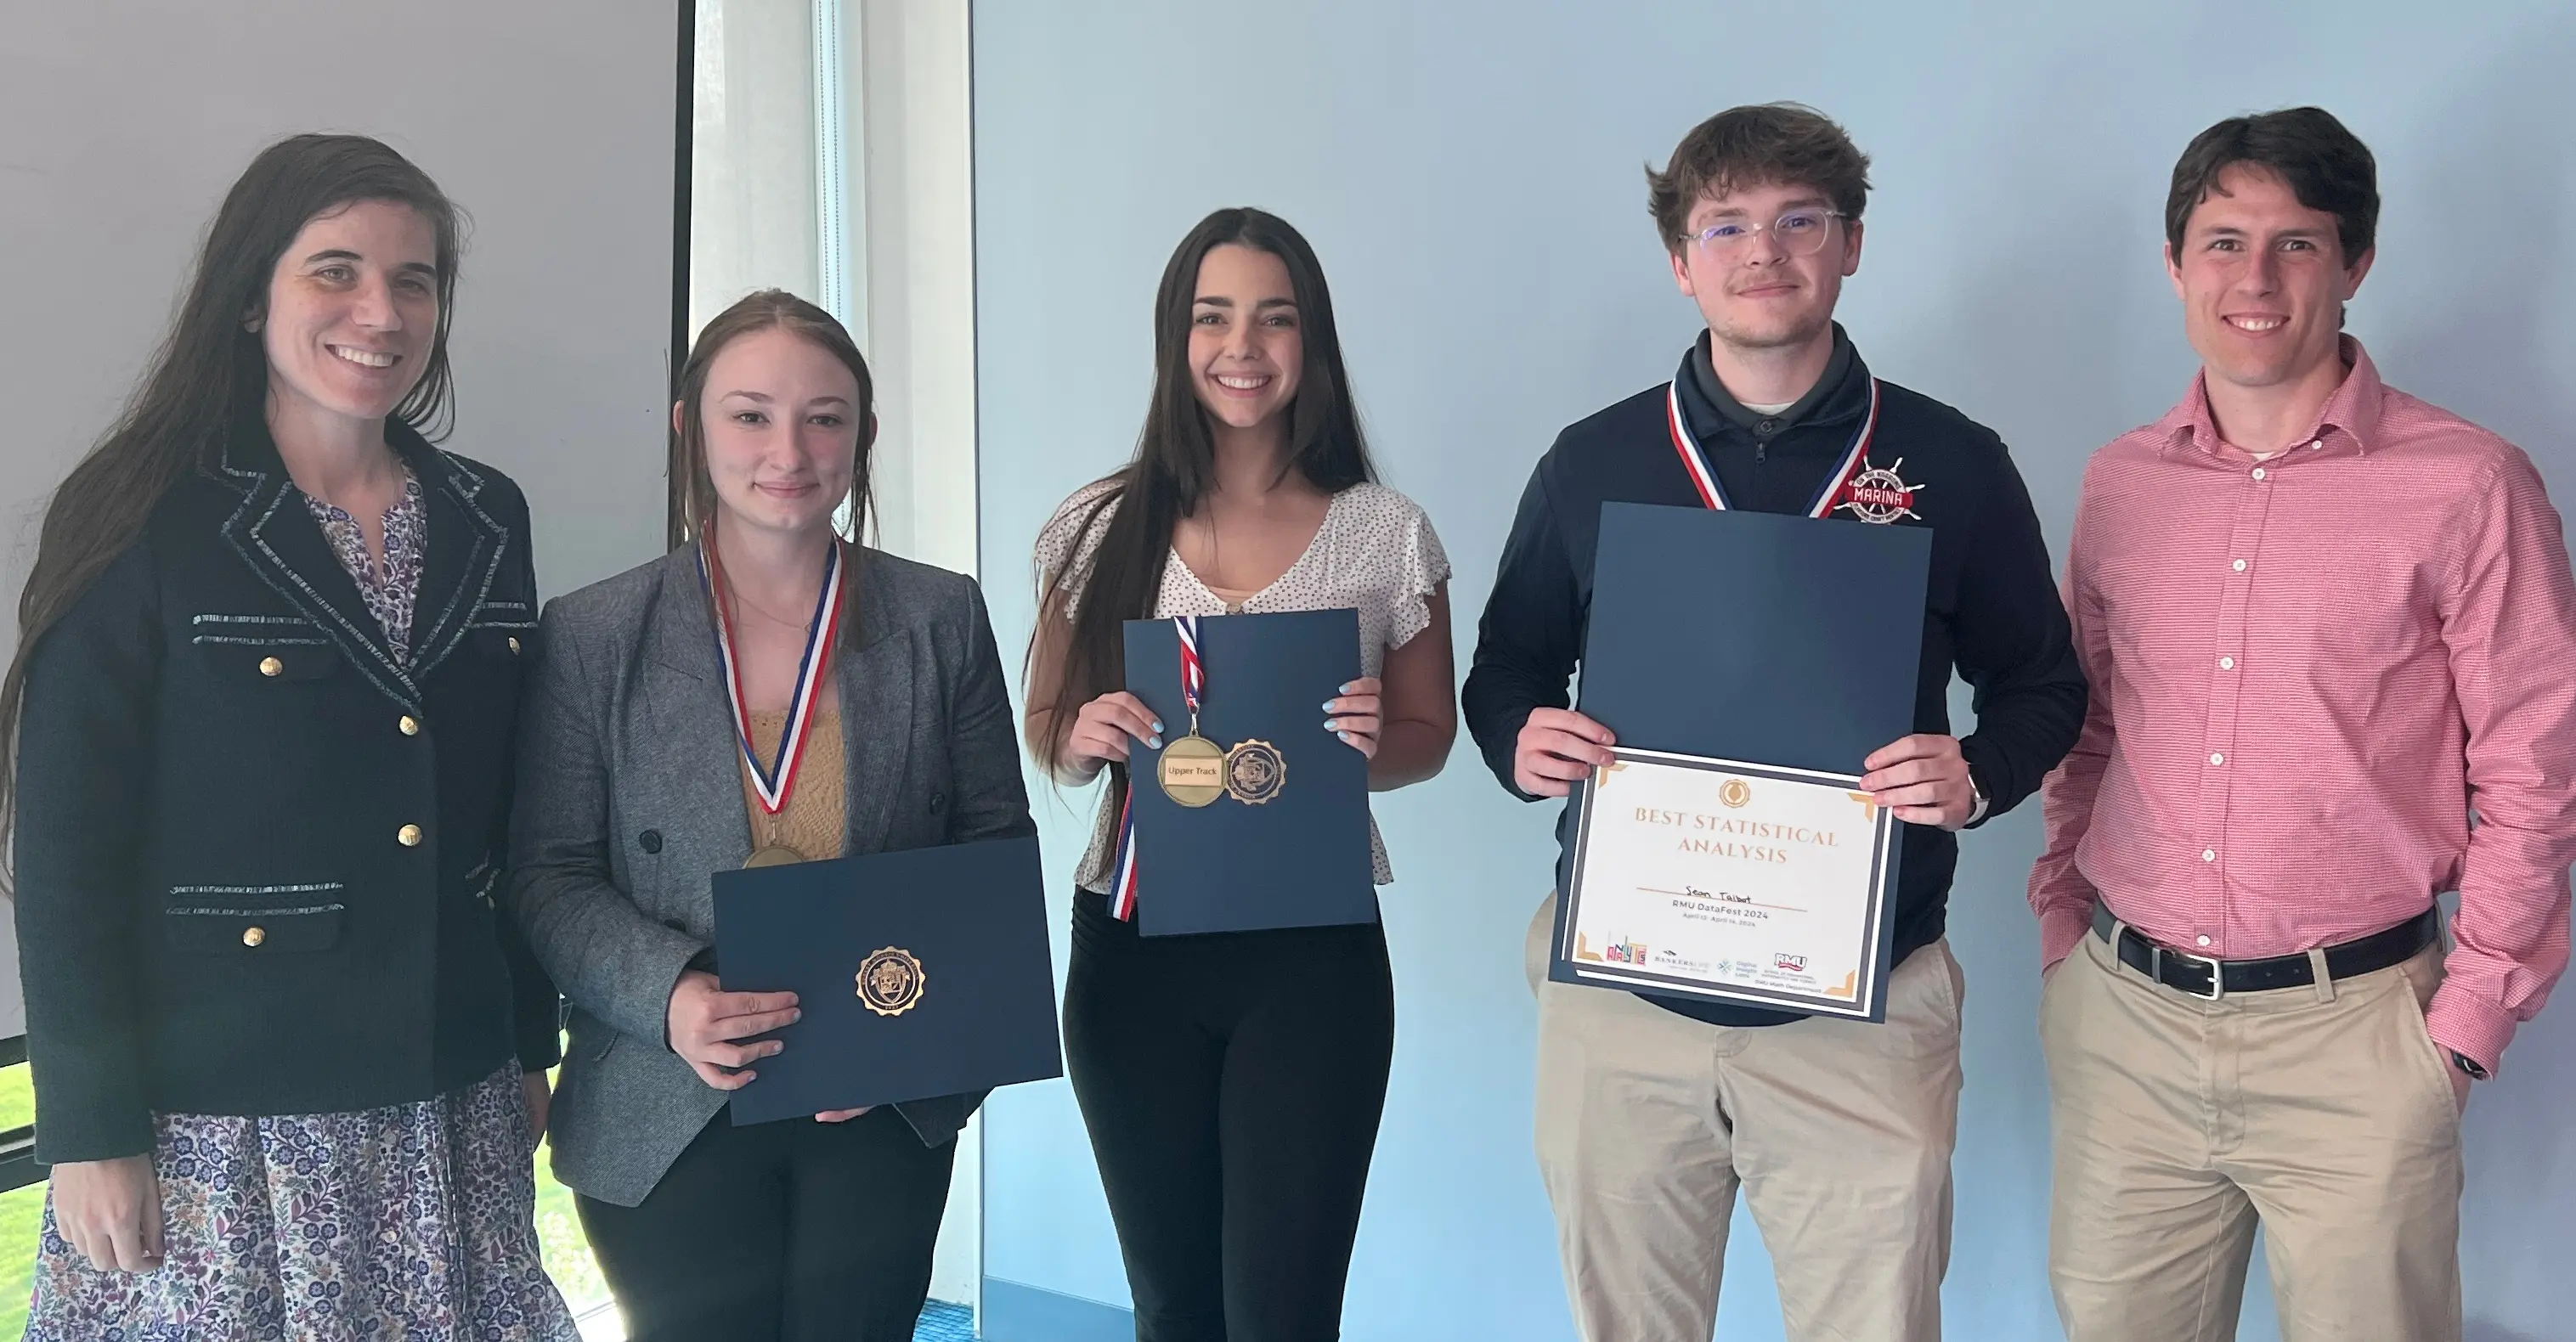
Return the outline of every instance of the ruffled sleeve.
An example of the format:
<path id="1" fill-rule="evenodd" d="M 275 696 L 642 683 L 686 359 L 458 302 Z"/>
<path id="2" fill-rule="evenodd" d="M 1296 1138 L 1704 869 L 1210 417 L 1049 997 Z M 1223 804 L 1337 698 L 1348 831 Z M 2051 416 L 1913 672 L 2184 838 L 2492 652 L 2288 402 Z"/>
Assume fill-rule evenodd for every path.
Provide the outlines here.
<path id="1" fill-rule="evenodd" d="M 1397 527 L 1397 552 L 1393 569 L 1399 580 L 1390 596 L 1388 648 L 1402 647 L 1429 625 L 1428 597 L 1452 576 L 1451 564 L 1426 512 L 1407 497 L 1387 491 L 1401 506 L 1402 516 Z"/>
<path id="2" fill-rule="evenodd" d="M 1069 619 L 1074 612 L 1098 548 L 1118 504 L 1114 501 L 1094 511 L 1096 503 L 1119 486 L 1115 476 L 1088 484 L 1064 501 L 1041 529 L 1033 552 L 1041 601 L 1057 580 L 1058 573 L 1070 573 L 1065 589 L 1063 613 Z"/>

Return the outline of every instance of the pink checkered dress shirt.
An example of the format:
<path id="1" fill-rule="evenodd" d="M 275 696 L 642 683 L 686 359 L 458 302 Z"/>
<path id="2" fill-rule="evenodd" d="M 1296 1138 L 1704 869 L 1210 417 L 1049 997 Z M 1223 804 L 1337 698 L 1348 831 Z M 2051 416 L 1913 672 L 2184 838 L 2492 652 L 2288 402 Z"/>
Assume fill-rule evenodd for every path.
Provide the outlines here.
<path id="1" fill-rule="evenodd" d="M 2494 1069 L 2518 1025 L 2534 1017 L 2570 959 L 2570 860 L 2576 860 L 2576 592 L 2559 520 L 2528 457 L 2490 432 L 2383 384 L 2359 342 L 2344 341 L 2350 371 L 2309 436 L 2265 462 L 2219 439 L 2200 383 L 2162 420 L 2114 439 L 2089 462 L 2069 553 L 2065 597 L 2093 695 L 2080 742 L 2043 787 L 2047 846 L 2029 881 L 2048 965 L 2086 936 L 2096 894 L 2120 918 L 2165 945 L 2231 960 L 2297 953 L 2371 933 L 2423 912 L 2440 890 L 2461 894 L 2447 978 L 2427 1012 L 2434 1041 Z"/>

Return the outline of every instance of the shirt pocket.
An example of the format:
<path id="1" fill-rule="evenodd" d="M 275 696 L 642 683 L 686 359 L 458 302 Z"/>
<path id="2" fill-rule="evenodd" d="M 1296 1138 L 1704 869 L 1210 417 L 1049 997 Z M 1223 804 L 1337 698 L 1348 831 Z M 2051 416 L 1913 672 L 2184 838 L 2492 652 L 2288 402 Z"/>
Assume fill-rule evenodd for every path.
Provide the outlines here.
<path id="1" fill-rule="evenodd" d="M 346 913 L 341 882 L 324 882 L 277 886 L 172 886 L 164 913 L 165 940 L 173 950 L 196 955 L 294 955 L 329 950 L 339 942 Z"/>
<path id="2" fill-rule="evenodd" d="M 521 658 L 531 653 L 538 625 L 528 604 L 514 601 L 487 601 L 477 606 L 467 623 L 468 641 L 474 651 L 492 658 Z"/>
<path id="3" fill-rule="evenodd" d="M 338 673 L 343 661 L 336 646 L 306 625 L 292 624 L 199 624 L 190 639 L 199 661 L 221 685 L 285 684 L 329 679 Z M 250 617 L 220 617 L 245 620 Z"/>

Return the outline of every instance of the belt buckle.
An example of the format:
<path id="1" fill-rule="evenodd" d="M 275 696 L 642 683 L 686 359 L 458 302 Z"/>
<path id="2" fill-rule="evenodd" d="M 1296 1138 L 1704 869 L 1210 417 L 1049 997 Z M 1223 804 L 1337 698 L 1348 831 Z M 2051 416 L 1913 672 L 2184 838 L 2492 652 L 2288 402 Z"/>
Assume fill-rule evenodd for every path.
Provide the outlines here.
<path id="1" fill-rule="evenodd" d="M 2174 989 L 2208 1002 L 2218 1002 L 2226 996 L 2223 980 L 2222 962 L 2218 958 L 2170 948 L 2150 941 L 2152 977 L 2163 984 L 2162 961 L 2168 955 L 2190 962 L 2205 965 L 2209 971 L 2210 989 L 2206 994 L 2179 988 Z"/>

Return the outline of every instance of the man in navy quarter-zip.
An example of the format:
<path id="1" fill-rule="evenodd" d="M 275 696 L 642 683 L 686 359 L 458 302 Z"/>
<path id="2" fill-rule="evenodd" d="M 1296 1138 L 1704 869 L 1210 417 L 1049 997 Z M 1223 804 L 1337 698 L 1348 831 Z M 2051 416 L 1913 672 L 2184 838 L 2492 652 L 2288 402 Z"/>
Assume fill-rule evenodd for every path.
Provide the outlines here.
<path id="1" fill-rule="evenodd" d="M 1739 1185 L 1773 1255 L 1789 1337 L 1914 1342 L 1939 1336 L 1939 1289 L 1948 1254 L 1963 978 L 1942 937 L 1956 834 L 2020 803 L 2075 742 L 2087 697 L 2033 506 L 1998 436 L 1943 404 L 1874 377 L 1832 314 L 1843 280 L 1859 268 L 1868 161 L 1838 126 L 1810 108 L 1773 105 L 1733 108 L 1694 128 L 1650 182 L 1650 205 L 1680 287 L 1709 324 L 1673 380 L 1566 427 L 1532 473 L 1502 558 L 1462 701 L 1471 731 L 1496 775 L 1520 798 L 1559 797 L 1607 756 L 1611 733 L 1568 707 L 1588 611 L 1601 504 L 1609 501 L 1738 508 L 1934 530 L 1913 733 L 1858 762 L 1865 786 L 1905 824 L 1887 1022 L 1879 1024 L 1544 981 L 1554 895 L 1531 924 L 1528 955 L 1540 1005 L 1536 1140 L 1576 1319 L 1587 1342 L 1670 1342 L 1712 1335 L 1728 1224 Z M 1953 669 L 1974 688 L 1978 727 L 1963 740 L 1951 734 L 1946 701 Z"/>

